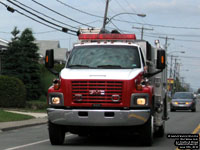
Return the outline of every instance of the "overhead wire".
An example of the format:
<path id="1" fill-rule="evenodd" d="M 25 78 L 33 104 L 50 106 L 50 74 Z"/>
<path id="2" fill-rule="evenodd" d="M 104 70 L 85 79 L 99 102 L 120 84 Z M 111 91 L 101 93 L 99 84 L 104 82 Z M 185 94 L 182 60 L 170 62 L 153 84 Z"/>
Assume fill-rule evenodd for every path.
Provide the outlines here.
<path id="1" fill-rule="evenodd" d="M 16 9 L 12 8 L 9 6 L 0 1 L 0 3 L 6 7 L 7 9 L 8 10 L 14 12 L 16 12 L 28 18 L 41 24 L 53 29 L 59 31 L 64 32 L 62 30 L 47 24 L 36 19 L 32 17 L 27 15 L 20 11 Z M 68 33 L 67 34 L 75 35 L 77 34 Z"/>
<path id="2" fill-rule="evenodd" d="M 147 32 L 145 34 L 149 35 L 147 34 L 155 35 L 159 35 L 172 36 L 185 37 L 200 37 L 200 35 L 188 34 L 178 34 L 166 33 L 168 34 L 162 33 L 158 33 L 150 32 L 152 33 Z"/>
<path id="3" fill-rule="evenodd" d="M 102 16 L 100 16 L 89 13 L 85 11 L 79 9 L 71 6 L 72 5 L 68 5 L 65 1 L 65 3 L 59 0 L 56 0 L 56 1 L 65 6 L 72 9 L 87 15 L 100 18 L 105 18 Z"/>
<path id="4" fill-rule="evenodd" d="M 124 8 L 123 5 L 122 6 L 118 0 L 115 0 L 118 5 L 123 11 L 123 12 L 127 12 L 127 9 Z M 129 17 L 136 21 L 137 21 L 132 15 L 128 14 Z M 132 30 L 132 23 L 131 23 L 125 22 L 129 24 L 130 24 Z M 122 19 L 120 20 L 125 20 L 120 16 L 117 16 Z M 117 20 L 113 18 L 112 20 L 114 21 Z M 141 31 L 139 29 L 136 30 Z M 128 4 L 128 6 L 129 6 L 129 5 Z M 135 12 L 135 11 L 134 10 L 134 12 Z M 131 32 L 132 32 L 132 31 L 131 30 Z"/>
<path id="5" fill-rule="evenodd" d="M 59 15 L 65 18 L 77 23 L 85 26 L 93 28 L 93 27 L 84 23 L 78 21 L 69 17 L 58 12 L 46 6 L 41 3 L 38 2 L 34 0 L 32 0 L 33 2 L 43 7 L 44 8 L 49 10 L 57 14 L 58 15 Z"/>
<path id="6" fill-rule="evenodd" d="M 50 21 L 39 16 L 24 8 L 15 3 L 10 0 L 7 0 L 8 2 L 21 9 L 26 12 L 27 12 L 32 15 L 50 24 L 58 27 L 62 28 L 63 33 L 64 32 L 67 32 L 68 30 L 72 32 L 77 33 L 77 31 L 73 30 L 67 28 L 54 23 Z"/>
<path id="7" fill-rule="evenodd" d="M 75 27 L 68 24 L 62 22 L 47 15 L 32 8 L 16 0 L 14 0 L 14 1 L 27 8 L 28 8 L 33 11 L 48 18 L 62 24 L 68 26 L 72 28 L 79 29 Z"/>
<path id="8" fill-rule="evenodd" d="M 159 27 L 166 28 L 181 29 L 196 30 L 200 30 L 200 28 L 196 27 L 190 27 L 178 26 L 174 26 L 160 25 L 146 23 L 142 23 L 129 21 L 125 20 L 121 20 L 113 18 L 113 20 L 121 22 L 132 23 L 141 25 L 145 25 Z"/>

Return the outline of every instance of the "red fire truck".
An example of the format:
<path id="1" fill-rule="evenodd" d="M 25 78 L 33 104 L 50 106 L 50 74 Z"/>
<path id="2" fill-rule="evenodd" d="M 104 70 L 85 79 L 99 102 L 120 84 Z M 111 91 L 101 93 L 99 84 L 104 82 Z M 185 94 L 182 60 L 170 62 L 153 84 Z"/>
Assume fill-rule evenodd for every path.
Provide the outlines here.
<path id="1" fill-rule="evenodd" d="M 135 34 L 99 33 L 89 32 L 89 33 L 79 33 L 79 43 L 75 44 L 67 60 L 66 66 L 59 74 L 59 78 L 54 80 L 52 85 L 48 91 L 48 102 L 49 106 L 47 110 L 48 114 L 49 136 L 52 145 L 58 145 L 63 144 L 65 137 L 65 133 L 69 132 L 75 134 L 82 136 L 116 134 L 133 134 L 138 133 L 144 145 L 152 145 L 154 134 L 161 137 L 164 135 L 165 123 L 167 119 L 167 87 L 165 51 L 157 44 L 156 48 L 152 47 L 147 41 L 141 40 L 136 40 Z M 47 50 L 45 64 L 50 71 L 56 73 L 53 69 L 54 64 L 53 55 L 53 50 Z"/>

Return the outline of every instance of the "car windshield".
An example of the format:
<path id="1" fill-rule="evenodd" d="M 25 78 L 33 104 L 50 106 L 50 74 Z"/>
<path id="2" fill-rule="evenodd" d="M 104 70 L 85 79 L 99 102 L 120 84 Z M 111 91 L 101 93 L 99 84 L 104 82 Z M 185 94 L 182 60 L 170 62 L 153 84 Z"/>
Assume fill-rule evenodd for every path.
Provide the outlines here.
<path id="1" fill-rule="evenodd" d="M 193 98 L 193 94 L 191 93 L 183 93 L 179 92 L 181 93 L 175 93 L 173 99 L 192 99 Z"/>
<path id="2" fill-rule="evenodd" d="M 140 59 L 137 47 L 133 46 L 105 45 L 98 45 L 100 46 L 94 45 L 96 46 L 78 46 L 73 49 L 71 55 L 67 64 L 67 68 L 81 68 L 102 69 L 127 69 L 140 68 L 141 66 Z"/>

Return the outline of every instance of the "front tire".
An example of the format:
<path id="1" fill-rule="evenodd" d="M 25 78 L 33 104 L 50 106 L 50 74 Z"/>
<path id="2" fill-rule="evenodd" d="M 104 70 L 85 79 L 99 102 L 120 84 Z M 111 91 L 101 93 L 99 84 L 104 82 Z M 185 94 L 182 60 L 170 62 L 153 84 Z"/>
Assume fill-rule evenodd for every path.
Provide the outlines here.
<path id="1" fill-rule="evenodd" d="M 162 126 L 159 126 L 157 131 L 155 131 L 155 136 L 158 137 L 163 137 L 165 133 L 165 122 L 163 122 Z"/>
<path id="2" fill-rule="evenodd" d="M 171 112 L 175 112 L 175 109 L 171 108 L 170 109 Z"/>
<path id="3" fill-rule="evenodd" d="M 192 110 L 192 112 L 196 112 L 196 108 L 195 106 Z"/>
<path id="4" fill-rule="evenodd" d="M 153 116 L 151 116 L 148 121 L 147 121 L 142 129 L 143 131 L 142 132 L 143 138 L 142 141 L 143 139 L 143 144 L 146 146 L 152 146 L 153 142 L 153 138 L 154 128 L 154 120 Z"/>
<path id="5" fill-rule="evenodd" d="M 48 123 L 49 137 L 50 141 L 52 145 L 62 145 L 64 143 L 65 135 L 65 131 L 63 127 L 64 126 L 54 124 L 49 121 Z"/>

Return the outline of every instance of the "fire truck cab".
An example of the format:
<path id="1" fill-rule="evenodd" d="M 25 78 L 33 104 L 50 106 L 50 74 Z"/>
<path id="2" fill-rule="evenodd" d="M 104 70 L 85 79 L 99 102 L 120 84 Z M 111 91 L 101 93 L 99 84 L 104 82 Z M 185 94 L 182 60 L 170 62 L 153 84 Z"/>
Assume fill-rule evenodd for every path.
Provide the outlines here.
<path id="1" fill-rule="evenodd" d="M 52 145 L 56 145 L 63 144 L 66 132 L 85 136 L 101 134 L 105 135 L 110 134 L 133 134 L 138 132 L 142 140 L 145 145 L 152 145 L 154 135 L 163 136 L 165 127 L 165 120 L 167 120 L 167 102 L 166 86 L 165 51 L 158 46 L 154 49 L 147 41 L 137 40 L 135 34 L 126 34 L 96 33 L 91 31 L 88 33 L 79 33 L 79 43 L 75 44 L 67 60 L 66 67 L 59 73 L 59 78 L 53 81 L 53 85 L 49 88 L 47 101 L 49 105 L 47 110 L 48 114 L 49 133 L 49 137 Z M 53 50 L 46 50 L 46 67 L 53 72 Z"/>

